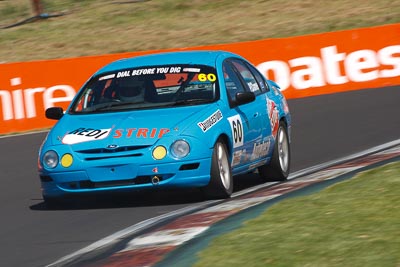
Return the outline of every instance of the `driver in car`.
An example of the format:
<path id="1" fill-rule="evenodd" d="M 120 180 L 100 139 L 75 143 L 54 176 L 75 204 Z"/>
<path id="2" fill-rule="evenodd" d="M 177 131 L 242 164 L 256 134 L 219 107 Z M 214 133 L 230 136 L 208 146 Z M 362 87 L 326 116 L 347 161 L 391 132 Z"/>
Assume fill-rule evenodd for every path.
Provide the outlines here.
<path id="1" fill-rule="evenodd" d="M 144 100 L 144 89 L 145 91 L 144 85 L 142 81 L 130 81 L 129 84 L 120 85 L 116 93 L 116 97 L 121 101 L 126 102 L 143 102 Z"/>

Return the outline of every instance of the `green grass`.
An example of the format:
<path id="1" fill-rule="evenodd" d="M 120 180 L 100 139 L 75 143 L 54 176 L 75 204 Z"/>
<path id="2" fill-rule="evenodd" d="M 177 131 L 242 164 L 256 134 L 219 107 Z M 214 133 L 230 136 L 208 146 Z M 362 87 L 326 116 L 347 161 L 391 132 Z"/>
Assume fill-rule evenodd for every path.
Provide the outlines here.
<path id="1" fill-rule="evenodd" d="M 284 37 L 395 23 L 400 22 L 400 1 L 386 0 L 337 0 L 333 1 L 311 0 L 191 0 L 152 0 L 126 4 L 116 4 L 123 0 L 99 0 L 42 0 L 46 13 L 66 12 L 65 16 L 40 21 L 8 29 L 0 29 L 0 62 L 28 61 L 136 51 L 184 47 L 255 40 L 269 38 Z M 10 25 L 34 15 L 29 0 L 0 0 L 0 26 Z"/>
<path id="2" fill-rule="evenodd" d="M 320 267 L 329 266 L 374 267 L 378 266 L 393 267 L 400 266 L 400 161 L 359 174 L 354 178 L 331 186 L 318 193 L 307 196 L 290 199 L 277 203 L 257 218 L 246 222 L 244 226 L 230 233 L 216 238 L 208 248 L 199 253 L 199 260 L 195 266 L 228 266 L 232 267 L 237 266 L 316 266 Z"/>

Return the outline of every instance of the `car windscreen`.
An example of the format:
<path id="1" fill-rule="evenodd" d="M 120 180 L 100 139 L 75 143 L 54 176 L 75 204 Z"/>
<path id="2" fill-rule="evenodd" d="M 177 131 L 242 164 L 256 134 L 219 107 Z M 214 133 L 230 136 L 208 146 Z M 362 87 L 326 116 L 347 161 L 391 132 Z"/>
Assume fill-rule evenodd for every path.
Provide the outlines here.
<path id="1" fill-rule="evenodd" d="M 196 105 L 208 103 L 218 100 L 219 96 L 218 82 L 215 68 L 204 65 L 177 64 L 169 65 L 149 66 L 137 68 L 128 68 L 102 74 L 94 77 L 80 90 L 69 111 L 70 114 L 85 113 L 96 113 L 129 110 L 176 107 L 179 106 Z"/>

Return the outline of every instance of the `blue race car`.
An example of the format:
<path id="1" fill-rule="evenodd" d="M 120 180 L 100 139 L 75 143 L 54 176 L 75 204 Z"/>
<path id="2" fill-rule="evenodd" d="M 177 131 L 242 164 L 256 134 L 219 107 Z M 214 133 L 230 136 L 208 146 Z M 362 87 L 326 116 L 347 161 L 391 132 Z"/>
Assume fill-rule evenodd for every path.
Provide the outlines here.
<path id="1" fill-rule="evenodd" d="M 247 60 L 233 53 L 222 51 L 191 51 L 155 54 L 120 60 L 106 65 L 94 74 L 80 90 L 65 112 L 59 106 L 46 109 L 46 118 L 59 120 L 48 134 L 39 151 L 39 173 L 44 201 L 52 202 L 68 194 L 174 187 L 200 187 L 208 198 L 229 198 L 233 190 L 233 176 L 257 170 L 264 180 L 284 180 L 288 177 L 290 166 L 290 140 L 291 118 L 286 101 L 277 84 L 267 79 Z"/>

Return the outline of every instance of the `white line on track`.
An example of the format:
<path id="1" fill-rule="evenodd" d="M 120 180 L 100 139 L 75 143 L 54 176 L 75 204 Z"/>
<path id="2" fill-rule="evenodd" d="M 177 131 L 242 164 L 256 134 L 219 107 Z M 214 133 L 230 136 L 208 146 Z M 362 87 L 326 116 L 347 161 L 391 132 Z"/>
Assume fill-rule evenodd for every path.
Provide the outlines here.
<path id="1" fill-rule="evenodd" d="M 95 242 L 90 245 L 79 250 L 60 259 L 55 262 L 48 265 L 48 267 L 52 266 L 59 266 L 65 264 L 82 255 L 95 250 L 108 246 L 117 242 L 123 238 L 155 225 L 160 222 L 166 220 L 187 214 L 204 208 L 221 201 L 222 200 L 213 200 L 211 201 L 207 201 L 200 204 L 187 207 L 165 214 L 152 218 L 143 221 L 119 231 L 100 240 Z"/>
<path id="2" fill-rule="evenodd" d="M 47 130 L 41 130 L 37 131 L 29 132 L 14 134 L 10 134 L 0 135 L 0 139 L 7 138 L 9 138 L 16 137 L 29 135 L 42 133 L 49 132 L 49 130 L 45 129 Z"/>

